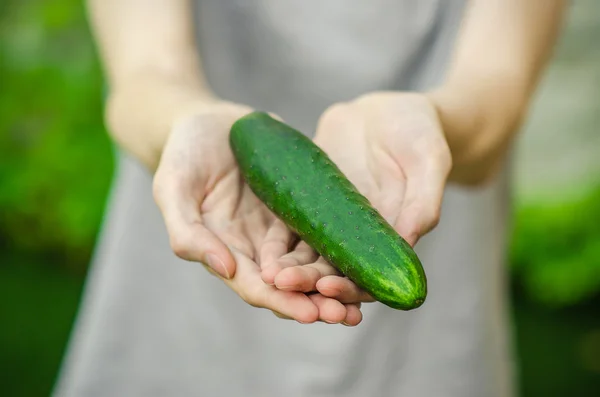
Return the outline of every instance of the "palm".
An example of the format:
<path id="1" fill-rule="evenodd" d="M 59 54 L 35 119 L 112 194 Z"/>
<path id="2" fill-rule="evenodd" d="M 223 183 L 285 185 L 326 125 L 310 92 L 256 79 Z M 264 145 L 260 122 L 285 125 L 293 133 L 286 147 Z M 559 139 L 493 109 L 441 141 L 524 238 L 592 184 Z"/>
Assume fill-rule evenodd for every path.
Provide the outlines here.
<path id="1" fill-rule="evenodd" d="M 193 115 L 184 119 L 174 127 L 163 152 L 160 165 L 155 177 L 157 200 L 163 211 L 174 249 L 179 256 L 185 259 L 206 263 L 210 261 L 208 253 L 219 258 L 229 278 L 221 277 L 226 284 L 248 303 L 254 306 L 270 309 L 280 315 L 304 322 L 312 322 L 320 318 L 326 321 L 338 322 L 345 319 L 346 313 L 340 318 L 340 313 L 320 313 L 320 309 L 329 300 L 324 297 L 309 297 L 301 292 L 283 291 L 264 283 L 261 277 L 260 262 L 278 258 L 288 252 L 293 238 L 292 234 L 286 227 L 270 228 L 276 221 L 275 217 L 257 198 L 243 181 L 229 146 L 229 130 L 235 120 L 248 112 L 247 108 L 225 105 L 208 113 Z M 310 262 L 315 259 L 312 252 L 305 251 L 304 262 Z"/>
<path id="2" fill-rule="evenodd" d="M 218 236 L 224 243 L 249 259 L 258 262 L 259 249 L 269 226 L 274 219 L 267 209 L 254 195 L 243 181 L 236 167 L 231 161 L 231 167 L 222 177 L 209 187 L 209 193 L 205 196 L 200 209 L 205 226 Z M 223 159 L 231 155 L 224 152 Z"/>
<path id="3" fill-rule="evenodd" d="M 350 104 L 333 106 L 322 116 L 317 129 L 315 141 L 331 158 L 355 186 L 402 236 L 412 245 L 436 223 L 445 179 L 449 170 L 449 152 L 433 107 L 425 97 L 414 94 L 398 94 L 384 93 L 362 98 Z M 294 286 L 296 290 L 317 290 L 324 295 L 338 299 L 342 302 L 372 301 L 371 297 L 349 280 L 343 277 L 320 257 L 314 264 L 292 267 L 284 265 L 275 278 Z"/>
<path id="4" fill-rule="evenodd" d="M 321 147 L 354 185 L 386 219 L 389 223 L 394 224 L 399 214 L 405 190 L 406 179 L 401 167 L 390 155 L 384 145 L 387 139 L 367 140 L 367 131 L 360 127 L 364 122 L 349 123 L 349 125 L 331 126 L 325 119 L 320 125 L 315 138 L 315 143 Z M 350 127 L 351 124 L 358 127 Z"/>

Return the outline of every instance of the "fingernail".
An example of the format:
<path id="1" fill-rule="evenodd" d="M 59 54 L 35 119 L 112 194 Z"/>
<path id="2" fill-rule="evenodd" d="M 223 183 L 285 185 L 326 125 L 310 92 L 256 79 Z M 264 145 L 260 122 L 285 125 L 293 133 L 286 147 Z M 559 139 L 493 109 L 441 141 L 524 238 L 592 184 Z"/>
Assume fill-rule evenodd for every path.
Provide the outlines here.
<path id="1" fill-rule="evenodd" d="M 342 321 L 341 324 L 345 326 L 351 326 L 351 325 L 344 321 Z"/>
<path id="2" fill-rule="evenodd" d="M 224 264 L 216 255 L 212 254 L 207 254 L 206 258 L 209 266 L 214 270 L 221 276 L 227 279 L 231 278 L 230 277 L 229 273 L 226 268 Z"/>

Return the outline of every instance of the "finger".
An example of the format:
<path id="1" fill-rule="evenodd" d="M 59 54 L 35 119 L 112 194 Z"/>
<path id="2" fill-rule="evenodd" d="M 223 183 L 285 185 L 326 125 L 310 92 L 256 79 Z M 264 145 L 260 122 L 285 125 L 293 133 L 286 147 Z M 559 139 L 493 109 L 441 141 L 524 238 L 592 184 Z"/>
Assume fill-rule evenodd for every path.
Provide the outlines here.
<path id="1" fill-rule="evenodd" d="M 320 309 L 320 314 L 319 321 L 330 323 L 337 323 L 341 321 L 337 321 L 341 316 L 338 311 L 332 311 L 331 308 L 327 308 L 329 301 L 317 299 L 313 299 L 313 301 Z M 362 320 L 362 313 L 360 310 L 360 303 L 356 304 L 348 304 L 344 305 L 346 309 L 346 317 L 340 322 L 344 325 L 349 326 L 357 326 Z M 273 313 L 276 317 L 287 320 L 292 320 L 291 318 L 280 313 L 273 311 Z M 327 312 L 332 315 L 328 317 Z"/>
<path id="2" fill-rule="evenodd" d="M 347 326 L 357 326 L 361 322 L 363 317 L 362 313 L 360 309 L 360 304 L 347 304 L 345 306 L 347 311 L 346 318 L 341 323 Z"/>
<path id="3" fill-rule="evenodd" d="M 319 280 L 316 284 L 316 288 L 318 292 L 327 297 L 333 298 L 343 303 L 373 302 L 374 300 L 369 294 L 361 289 L 353 282 L 346 277 L 332 276 L 327 276 Z"/>
<path id="4" fill-rule="evenodd" d="M 233 254 L 237 264 L 237 269 L 235 277 L 231 280 L 225 280 L 226 284 L 236 292 L 244 301 L 252 306 L 263 308 L 276 312 L 282 315 L 303 323 L 311 323 L 317 321 L 319 313 L 317 308 L 307 295 L 302 293 L 285 291 L 281 291 L 274 287 L 266 284 L 262 281 L 259 266 L 254 262 L 233 248 Z"/>
<path id="5" fill-rule="evenodd" d="M 338 271 L 322 257 L 319 257 L 316 262 L 302 266 L 298 266 L 288 267 L 280 271 L 276 276 L 274 280 L 275 285 L 278 289 L 282 290 L 306 292 L 315 291 L 317 282 L 322 278 L 327 276 L 338 275 Z"/>
<path id="6" fill-rule="evenodd" d="M 449 170 L 442 164 L 438 164 L 435 162 L 423 163 L 420 167 L 407 171 L 407 181 L 406 194 L 398 218 L 393 226 L 399 234 L 412 246 L 416 244 L 419 238 L 434 228 L 439 222 L 444 191 L 446 180 Z"/>
<path id="7" fill-rule="evenodd" d="M 287 320 L 292 320 L 292 318 L 284 315 L 275 311 L 272 311 L 272 312 L 276 317 Z"/>
<path id="8" fill-rule="evenodd" d="M 397 163 L 389 154 L 387 150 L 375 144 L 367 154 L 367 164 L 376 183 L 377 188 L 368 196 L 372 203 L 388 223 L 392 224 L 396 221 L 405 193 L 406 178 L 401 168 Z"/>
<path id="9" fill-rule="evenodd" d="M 242 231 L 247 240 L 250 244 L 252 253 L 251 258 L 258 264 L 260 264 L 260 255 L 264 239 L 268 232 L 272 219 L 267 219 L 269 216 L 266 208 L 258 207 L 255 210 L 243 217 L 243 223 Z"/>
<path id="10" fill-rule="evenodd" d="M 262 278 L 264 282 L 270 285 L 275 285 L 275 278 L 282 270 L 287 268 L 306 265 L 313 262 L 317 259 L 317 255 L 312 248 L 305 243 L 301 241 L 293 251 L 281 257 L 267 266 L 262 271 Z"/>
<path id="11" fill-rule="evenodd" d="M 259 262 L 262 268 L 264 268 L 272 264 L 277 260 L 289 252 L 291 246 L 294 241 L 295 236 L 281 220 L 275 218 L 275 220 L 267 232 L 260 249 Z"/>
<path id="12" fill-rule="evenodd" d="M 408 154 L 405 147 L 396 146 L 398 158 L 403 157 L 402 168 L 406 178 L 406 186 L 405 195 L 399 217 L 393 226 L 413 247 L 419 238 L 434 228 L 439 222 L 442 200 L 446 182 L 452 166 L 452 157 L 437 118 L 433 117 L 428 117 L 416 123 L 422 132 L 413 139 Z"/>
<path id="13" fill-rule="evenodd" d="M 173 252 L 179 257 L 184 260 L 200 262 L 206 264 L 222 277 L 228 279 L 234 276 L 236 271 L 235 261 L 226 245 L 213 233 L 204 226 L 199 210 L 200 206 L 198 199 L 184 188 L 172 182 L 161 183 L 155 182 L 154 193 L 155 200 L 162 213 Z"/>
<path id="14" fill-rule="evenodd" d="M 253 257 L 256 262 L 260 263 L 260 252 L 267 233 L 276 218 L 256 196 L 244 181 L 240 178 L 240 182 L 244 185 L 241 189 L 242 195 L 239 201 L 238 210 L 232 215 L 232 219 L 243 219 L 243 233 L 252 245 Z"/>
<path id="15" fill-rule="evenodd" d="M 313 294 L 309 296 L 312 301 L 318 308 L 319 312 L 319 320 L 331 324 L 336 324 L 340 323 L 346 319 L 347 315 L 347 309 L 345 305 L 336 300 L 325 297 L 320 294 Z"/>

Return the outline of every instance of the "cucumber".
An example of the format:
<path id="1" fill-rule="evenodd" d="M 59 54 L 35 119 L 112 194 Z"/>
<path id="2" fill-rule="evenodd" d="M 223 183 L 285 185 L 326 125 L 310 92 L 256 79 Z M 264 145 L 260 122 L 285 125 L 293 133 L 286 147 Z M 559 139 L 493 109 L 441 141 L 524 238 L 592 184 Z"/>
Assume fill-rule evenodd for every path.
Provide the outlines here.
<path id="1" fill-rule="evenodd" d="M 259 199 L 296 234 L 343 274 L 378 301 L 394 309 L 410 310 L 422 306 L 427 294 L 427 281 L 421 262 L 412 248 L 392 227 L 344 175 L 325 152 L 299 131 L 273 118 L 266 113 L 257 111 L 242 117 L 235 122 L 230 130 L 230 145 L 243 178 Z"/>

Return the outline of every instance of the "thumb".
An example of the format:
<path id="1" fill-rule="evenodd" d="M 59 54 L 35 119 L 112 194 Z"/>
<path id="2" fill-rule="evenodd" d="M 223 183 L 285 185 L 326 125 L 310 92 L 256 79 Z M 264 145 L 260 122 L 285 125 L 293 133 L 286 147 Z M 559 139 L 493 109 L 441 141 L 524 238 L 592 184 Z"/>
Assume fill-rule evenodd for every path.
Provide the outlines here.
<path id="1" fill-rule="evenodd" d="M 422 164 L 422 166 L 412 168 L 410 173 L 406 175 L 407 179 L 406 190 L 400 213 L 394 225 L 397 232 L 412 246 L 416 244 L 418 239 L 436 227 L 440 219 L 441 209 L 446 180 L 448 173 L 448 168 L 431 164 Z"/>
<path id="2" fill-rule="evenodd" d="M 200 211 L 201 203 L 195 195 L 183 188 L 178 188 L 174 182 L 161 183 L 156 182 L 154 186 L 154 194 L 155 200 L 162 213 L 173 252 L 182 259 L 189 261 L 199 262 L 206 265 L 220 276 L 226 279 L 232 278 L 236 271 L 236 263 L 229 249 L 219 238 L 204 225 Z"/>

